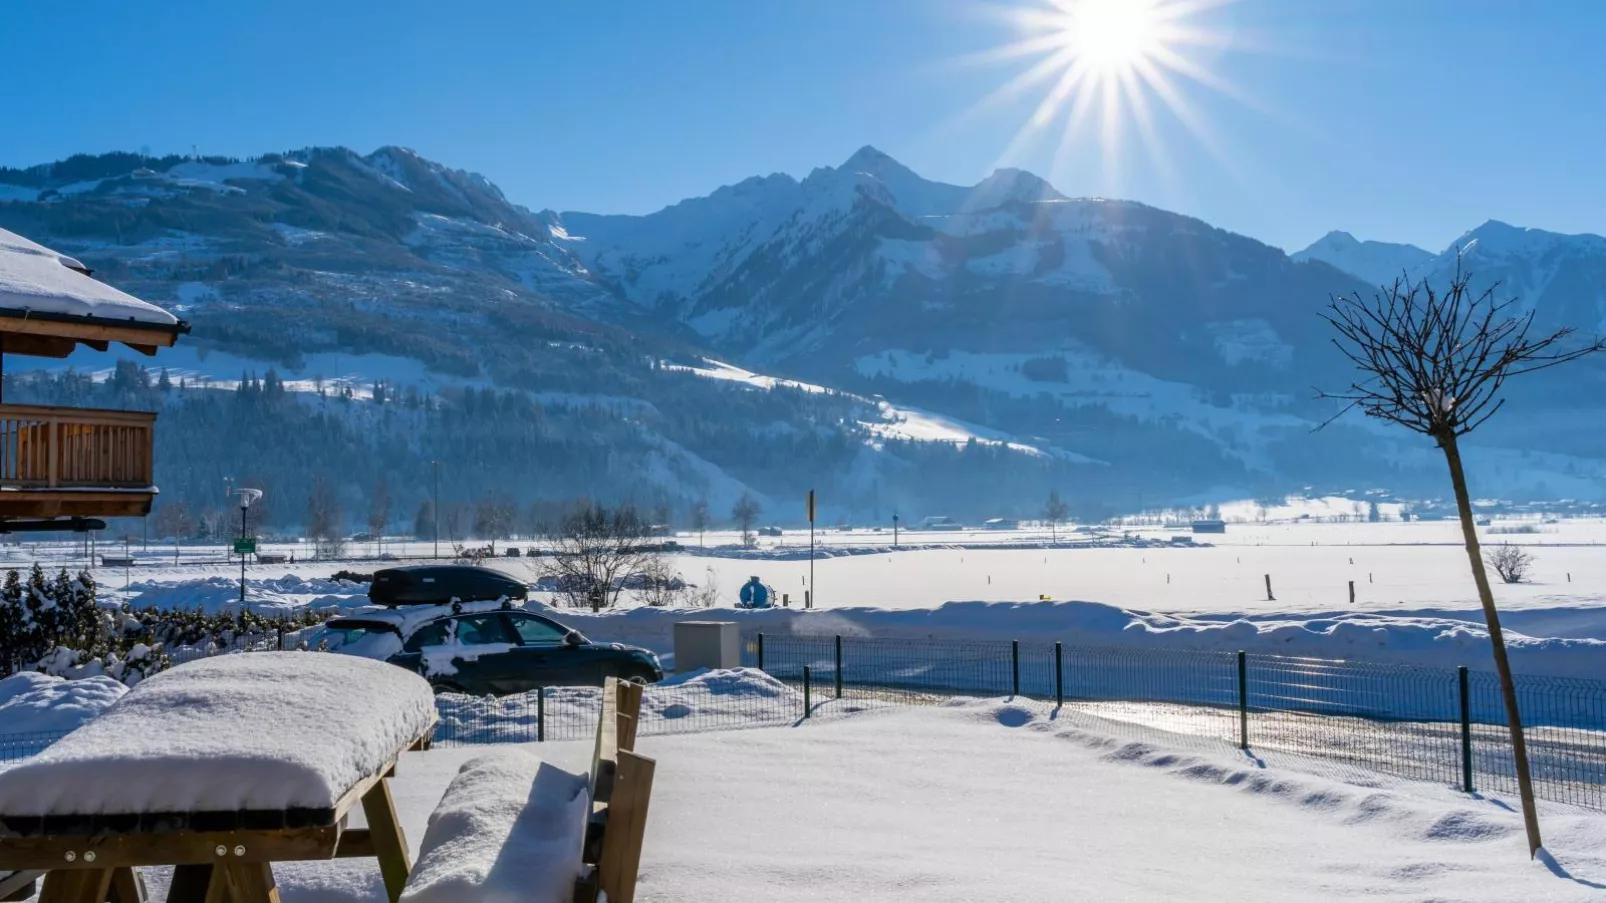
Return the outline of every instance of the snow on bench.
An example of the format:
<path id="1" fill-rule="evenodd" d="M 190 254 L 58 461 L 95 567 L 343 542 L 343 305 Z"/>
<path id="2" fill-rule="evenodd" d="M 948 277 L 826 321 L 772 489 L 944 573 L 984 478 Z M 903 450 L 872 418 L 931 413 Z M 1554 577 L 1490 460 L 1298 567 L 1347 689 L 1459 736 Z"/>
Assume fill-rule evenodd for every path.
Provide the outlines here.
<path id="1" fill-rule="evenodd" d="M 404 903 L 451 903 L 455 901 L 526 901 L 530 903 L 569 903 L 582 870 L 581 853 L 591 808 L 586 778 L 554 767 L 529 751 L 510 747 L 471 760 L 463 766 L 430 817 L 418 859 L 401 898 Z"/>
<path id="2" fill-rule="evenodd" d="M 429 734 L 436 716 L 432 690 L 420 676 L 389 664 L 355 657 L 301 652 L 265 652 L 219 656 L 187 663 L 144 680 L 106 710 L 35 757 L 0 773 L 0 823 L 12 832 L 57 832 L 69 823 L 76 833 L 134 819 L 140 826 L 160 820 L 169 825 L 251 821 L 254 827 L 264 813 L 282 813 L 285 828 L 329 818 L 344 795 L 394 761 L 400 752 Z"/>
<path id="3" fill-rule="evenodd" d="M 401 896 L 401 903 L 513 903 L 591 903 L 605 896 L 610 903 L 633 903 L 655 761 L 632 753 L 643 688 L 610 678 L 605 683 L 592 767 L 588 775 L 578 776 L 551 766 L 532 753 L 514 747 L 474 759 L 463 765 L 430 818 L 419 858 Z"/>

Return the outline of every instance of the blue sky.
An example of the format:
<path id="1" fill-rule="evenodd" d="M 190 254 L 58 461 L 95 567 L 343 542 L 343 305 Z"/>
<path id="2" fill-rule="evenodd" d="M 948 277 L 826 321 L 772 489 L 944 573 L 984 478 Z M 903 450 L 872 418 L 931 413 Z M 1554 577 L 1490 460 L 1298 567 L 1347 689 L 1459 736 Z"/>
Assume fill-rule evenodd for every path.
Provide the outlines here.
<path id="1" fill-rule="evenodd" d="M 589 0 L 461 0 L 455 3 L 361 0 L 259 3 L 79 1 L 72 4 L 9 3 L 0 32 L 0 78 L 8 87 L 0 140 L 0 165 L 30 165 L 78 152 L 117 149 L 247 155 L 311 145 L 404 145 L 450 165 L 483 173 L 528 207 L 643 213 L 751 175 L 837 165 L 863 144 L 873 144 L 927 177 L 969 185 L 996 167 L 1041 92 L 966 114 L 1027 63 L 980 64 L 970 58 L 1019 36 L 993 9 L 1047 0 Z M 1093 126 L 1005 161 L 1045 175 L 1067 194 L 1127 197 L 1178 210 L 1293 251 L 1331 229 L 1438 249 L 1488 218 L 1567 232 L 1606 232 L 1606 2 L 1466 0 L 1238 0 L 1192 19 L 1228 44 L 1197 55 L 1242 98 L 1186 81 L 1178 90 L 1192 116 L 1216 137 L 1207 142 L 1175 116 L 1157 114 L 1152 138 L 1106 154 Z"/>

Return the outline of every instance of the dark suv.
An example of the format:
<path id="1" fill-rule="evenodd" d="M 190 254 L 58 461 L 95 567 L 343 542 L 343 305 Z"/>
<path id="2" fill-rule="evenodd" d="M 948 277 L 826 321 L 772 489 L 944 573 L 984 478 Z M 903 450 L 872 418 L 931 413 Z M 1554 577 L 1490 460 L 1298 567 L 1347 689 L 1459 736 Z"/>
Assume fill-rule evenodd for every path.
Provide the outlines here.
<path id="1" fill-rule="evenodd" d="M 663 671 L 655 654 L 648 650 L 619 644 L 598 644 L 549 618 L 516 609 L 466 610 L 456 614 L 444 608 L 437 617 L 422 616 L 416 607 L 357 613 L 332 620 L 324 626 L 331 651 L 379 657 L 425 676 L 440 692 L 459 692 L 477 695 L 505 695 L 551 686 L 601 686 L 608 676 L 653 683 L 663 678 Z M 386 633 L 400 638 L 400 652 L 394 639 L 378 642 Z"/>

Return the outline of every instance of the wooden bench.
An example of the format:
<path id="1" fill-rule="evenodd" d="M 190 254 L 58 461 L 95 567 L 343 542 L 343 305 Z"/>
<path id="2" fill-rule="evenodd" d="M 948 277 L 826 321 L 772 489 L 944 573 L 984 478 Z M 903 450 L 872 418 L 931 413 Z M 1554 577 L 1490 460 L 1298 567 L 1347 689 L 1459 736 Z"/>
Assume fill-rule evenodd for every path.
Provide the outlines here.
<path id="1" fill-rule="evenodd" d="M 493 752 L 466 762 L 431 815 L 420 856 L 403 892 L 402 903 L 432 903 L 517 898 L 539 900 L 574 898 L 575 903 L 594 903 L 605 890 L 609 903 L 633 903 L 655 762 L 633 752 L 643 687 L 611 678 L 606 681 L 590 773 L 581 777 L 551 767 L 532 752 L 516 748 Z"/>
<path id="2" fill-rule="evenodd" d="M 606 892 L 608 903 L 633 903 L 656 761 L 634 753 L 643 687 L 634 682 L 622 682 L 610 677 L 605 683 L 590 777 L 592 811 L 582 858 L 585 868 L 575 887 L 575 903 L 595 903 L 600 892 Z"/>

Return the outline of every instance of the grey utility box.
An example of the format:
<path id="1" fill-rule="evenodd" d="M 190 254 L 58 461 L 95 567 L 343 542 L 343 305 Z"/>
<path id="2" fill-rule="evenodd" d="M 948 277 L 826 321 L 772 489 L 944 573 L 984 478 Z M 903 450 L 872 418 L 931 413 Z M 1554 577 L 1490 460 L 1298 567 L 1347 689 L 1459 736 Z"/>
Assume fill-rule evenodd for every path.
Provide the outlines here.
<path id="1" fill-rule="evenodd" d="M 675 671 L 682 672 L 705 668 L 714 669 L 729 669 L 740 667 L 740 638 L 737 622 L 679 621 L 674 624 L 674 641 Z"/>

